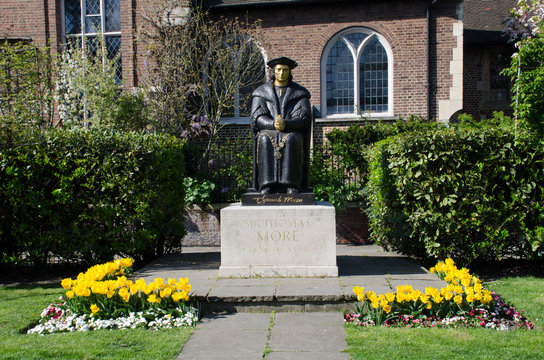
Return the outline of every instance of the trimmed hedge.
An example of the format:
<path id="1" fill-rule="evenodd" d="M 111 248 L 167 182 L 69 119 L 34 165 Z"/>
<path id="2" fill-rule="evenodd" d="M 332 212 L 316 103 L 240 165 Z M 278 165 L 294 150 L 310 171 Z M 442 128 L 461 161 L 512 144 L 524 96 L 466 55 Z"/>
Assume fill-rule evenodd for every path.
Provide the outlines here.
<path id="1" fill-rule="evenodd" d="M 514 139 L 513 131 L 501 127 L 483 126 L 479 128 L 462 127 L 403 134 L 377 143 L 369 153 L 370 175 L 366 189 L 369 205 L 367 210 L 373 239 L 384 247 L 414 256 L 442 259 L 450 257 L 463 264 L 467 264 L 477 259 L 484 260 L 512 255 L 527 258 L 543 256 L 544 246 L 544 146 L 540 140 L 528 137 Z"/>
<path id="2" fill-rule="evenodd" d="M 368 163 L 364 154 L 376 142 L 401 133 L 412 131 L 418 131 L 437 128 L 443 126 L 435 122 L 429 122 L 412 116 L 408 121 L 400 120 L 393 122 L 373 122 L 360 125 L 352 125 L 345 130 L 335 129 L 326 134 L 328 141 L 325 147 L 314 146 L 310 167 L 310 182 L 318 199 L 331 202 L 337 209 L 342 209 L 346 201 L 365 201 L 363 190 L 364 185 L 368 177 Z"/>
<path id="3" fill-rule="evenodd" d="M 356 169 L 362 174 L 367 174 L 367 161 L 362 150 L 371 146 L 377 142 L 392 136 L 407 132 L 419 131 L 437 128 L 444 125 L 434 122 L 429 122 L 416 117 L 412 117 L 406 121 L 402 120 L 398 120 L 394 122 L 387 122 L 369 123 L 362 125 L 352 125 L 345 130 L 334 129 L 325 135 L 330 143 L 331 151 L 342 159 L 342 168 Z"/>
<path id="4" fill-rule="evenodd" d="M 173 137 L 138 133 L 122 133 L 95 129 L 87 131 L 69 131 L 24 132 L 16 139 L 18 145 L 0 148 L 0 252 L 12 258 L 27 256 L 35 263 L 44 263 L 50 258 L 59 257 L 66 261 L 80 261 L 93 263 L 111 259 L 116 254 L 128 255 L 137 259 L 150 258 L 178 247 L 185 232 L 183 223 L 184 193 L 183 181 L 184 167 L 182 143 Z"/>

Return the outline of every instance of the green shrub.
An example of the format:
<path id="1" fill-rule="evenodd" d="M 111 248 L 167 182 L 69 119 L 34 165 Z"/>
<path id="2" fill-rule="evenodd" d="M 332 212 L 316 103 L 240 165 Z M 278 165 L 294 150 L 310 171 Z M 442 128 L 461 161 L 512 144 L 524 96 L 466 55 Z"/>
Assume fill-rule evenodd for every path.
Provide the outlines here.
<path id="1" fill-rule="evenodd" d="M 329 201 L 337 208 L 342 208 L 346 201 L 365 201 L 363 189 L 368 177 L 368 163 L 364 154 L 376 142 L 398 134 L 406 132 L 437 128 L 438 124 L 434 122 L 428 122 L 416 117 L 412 117 L 406 121 L 400 120 L 393 122 L 383 122 L 367 123 L 363 125 L 352 125 L 347 130 L 334 129 L 326 135 L 328 142 L 325 147 L 314 146 L 310 167 L 310 182 L 318 200 Z"/>
<path id="2" fill-rule="evenodd" d="M 369 152 L 370 166 L 369 182 L 366 191 L 369 202 L 368 213 L 373 239 L 383 246 L 411 255 L 443 259 L 449 256 L 465 264 L 477 259 L 499 258 L 510 255 L 525 257 L 541 256 L 543 250 L 544 186 L 543 174 L 544 148 L 542 142 L 537 139 L 526 136 L 515 141 L 513 131 L 501 127 L 483 126 L 479 128 L 462 127 L 403 134 L 379 143 Z"/>
<path id="3" fill-rule="evenodd" d="M 314 146 L 310 160 L 309 173 L 310 183 L 317 200 L 322 201 L 328 201 L 337 209 L 343 209 L 346 202 L 351 201 L 356 201 L 361 199 L 361 192 L 363 184 L 362 177 L 356 167 L 348 167 L 342 160 L 331 148 L 318 146 Z"/>
<path id="4" fill-rule="evenodd" d="M 326 134 L 332 153 L 341 158 L 342 166 L 346 168 L 355 169 L 365 175 L 367 171 L 367 162 L 364 156 L 364 151 L 361 151 L 379 141 L 398 134 L 412 131 L 416 131 L 434 128 L 440 126 L 435 122 L 429 122 L 414 116 L 405 121 L 400 120 L 393 122 L 387 122 L 367 123 L 363 125 L 352 125 L 346 130 L 335 129 Z"/>
<path id="5" fill-rule="evenodd" d="M 75 131 L 60 131 L 52 130 L 41 133 L 26 132 L 19 135 L 17 146 L 0 148 L 0 249 L 9 256 L 27 254 L 34 262 L 43 263 L 49 257 L 60 257 L 67 260 L 81 260 L 91 262 L 105 261 L 118 253 L 139 259 L 152 257 L 178 246 L 185 232 L 183 224 L 184 192 L 183 181 L 184 165 L 181 142 L 172 137 L 132 133 L 120 133 L 103 130 Z"/>
<path id="6" fill-rule="evenodd" d="M 510 67 L 504 70 L 504 74 L 510 77 L 514 84 L 513 89 L 513 107 L 520 120 L 521 124 L 533 131 L 540 136 L 544 135 L 544 98 L 541 96 L 544 91 L 544 63 L 542 59 L 544 58 L 544 37 L 541 35 L 534 38 L 528 38 L 523 40 L 518 43 L 519 52 L 512 58 Z"/>
<path id="7" fill-rule="evenodd" d="M 189 177 L 185 177 L 183 181 L 185 189 L 185 204 L 209 204 L 212 199 L 212 192 L 215 188 L 215 184 L 208 180 L 203 179 L 203 180 L 196 179 Z"/>

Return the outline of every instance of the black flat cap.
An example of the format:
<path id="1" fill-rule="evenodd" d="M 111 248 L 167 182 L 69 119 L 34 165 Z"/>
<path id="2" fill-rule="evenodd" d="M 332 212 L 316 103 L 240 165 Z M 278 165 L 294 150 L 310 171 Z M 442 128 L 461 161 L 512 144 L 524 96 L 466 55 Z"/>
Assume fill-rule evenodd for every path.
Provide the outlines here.
<path id="1" fill-rule="evenodd" d="M 279 64 L 283 65 L 287 65 L 290 69 L 294 69 L 298 66 L 297 62 L 293 60 L 286 57 L 279 57 L 268 61 L 267 65 L 268 67 L 273 68 L 277 65 Z"/>

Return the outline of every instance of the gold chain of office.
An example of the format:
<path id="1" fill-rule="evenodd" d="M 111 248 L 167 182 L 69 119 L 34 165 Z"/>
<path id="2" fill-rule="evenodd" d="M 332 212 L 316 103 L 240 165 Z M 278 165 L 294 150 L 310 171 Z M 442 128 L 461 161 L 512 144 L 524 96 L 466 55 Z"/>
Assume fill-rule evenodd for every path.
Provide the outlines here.
<path id="1" fill-rule="evenodd" d="M 279 145 L 271 134 L 266 134 L 270 140 L 274 148 L 274 157 L 277 161 L 278 160 L 282 158 L 282 150 L 285 146 L 285 144 L 290 136 L 291 134 L 292 133 L 287 133 L 280 142 Z M 257 159 L 259 159 L 259 156 L 257 152 Z M 257 150 L 258 152 L 258 147 Z"/>

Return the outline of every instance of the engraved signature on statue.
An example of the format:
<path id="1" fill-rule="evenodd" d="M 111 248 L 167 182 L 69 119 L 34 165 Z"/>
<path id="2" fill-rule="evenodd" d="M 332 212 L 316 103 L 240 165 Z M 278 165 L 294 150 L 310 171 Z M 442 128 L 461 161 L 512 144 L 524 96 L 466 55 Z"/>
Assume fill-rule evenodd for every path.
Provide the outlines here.
<path id="1" fill-rule="evenodd" d="M 276 197 L 272 197 L 263 195 L 264 196 L 258 196 L 254 197 L 255 202 L 259 205 L 261 205 L 271 203 L 285 204 L 286 203 L 302 203 L 304 199 L 296 198 L 295 198 L 291 196 L 285 196 L 281 195 Z"/>

